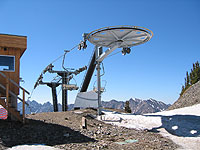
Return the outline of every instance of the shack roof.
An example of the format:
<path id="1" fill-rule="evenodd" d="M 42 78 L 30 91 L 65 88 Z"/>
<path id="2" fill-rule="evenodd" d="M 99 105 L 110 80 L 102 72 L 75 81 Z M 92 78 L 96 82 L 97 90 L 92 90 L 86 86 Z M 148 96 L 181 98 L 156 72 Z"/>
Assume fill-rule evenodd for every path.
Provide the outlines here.
<path id="1" fill-rule="evenodd" d="M 19 47 L 20 51 L 18 52 L 22 53 L 20 55 L 22 56 L 25 51 L 27 47 L 27 36 L 12 35 L 8 34 L 1 34 L 0 32 L 0 47 L 11 48 L 16 48 L 18 49 Z"/>

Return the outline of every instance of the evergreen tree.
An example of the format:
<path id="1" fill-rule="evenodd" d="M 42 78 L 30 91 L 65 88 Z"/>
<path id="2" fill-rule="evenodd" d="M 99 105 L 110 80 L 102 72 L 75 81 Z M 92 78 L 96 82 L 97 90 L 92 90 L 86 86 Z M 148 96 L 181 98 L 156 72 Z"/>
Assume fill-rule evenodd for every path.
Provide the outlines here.
<path id="1" fill-rule="evenodd" d="M 193 69 L 191 71 L 190 75 L 191 85 L 194 84 L 200 80 L 200 72 L 199 74 L 200 70 L 200 69 L 198 61 L 194 64 L 193 65 Z"/>
<path id="2" fill-rule="evenodd" d="M 131 113 L 131 110 L 129 105 L 129 101 L 126 101 L 125 104 L 125 112 L 130 113 Z"/>
<path id="3" fill-rule="evenodd" d="M 196 65 L 197 71 L 196 69 L 197 75 L 197 81 L 200 81 L 200 69 L 199 62 L 197 61 Z"/>
<path id="4" fill-rule="evenodd" d="M 186 72 L 185 85 L 186 90 L 190 85 L 190 77 L 188 71 Z"/>
<path id="5" fill-rule="evenodd" d="M 198 82 L 199 80 L 200 82 L 200 70 L 199 63 L 198 61 L 195 63 L 193 63 L 193 68 L 192 68 L 190 73 L 188 73 L 188 70 L 186 73 L 185 84 L 186 85 L 182 86 L 182 90 L 180 94 L 181 95 L 192 85 Z"/>
<path id="6" fill-rule="evenodd" d="M 195 83 L 199 81 L 200 78 L 199 73 L 199 69 L 200 71 L 198 60 L 195 64 L 194 73 L 194 78 L 193 82 Z"/>
<path id="7" fill-rule="evenodd" d="M 183 85 L 182 88 L 180 95 L 182 95 L 184 93 L 185 89 L 185 87 Z"/>

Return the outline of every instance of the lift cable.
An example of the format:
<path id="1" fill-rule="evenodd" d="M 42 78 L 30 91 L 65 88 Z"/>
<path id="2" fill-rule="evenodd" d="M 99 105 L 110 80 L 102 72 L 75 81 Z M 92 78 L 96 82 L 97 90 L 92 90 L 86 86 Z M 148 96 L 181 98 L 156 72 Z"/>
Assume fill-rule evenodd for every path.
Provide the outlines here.
<path id="1" fill-rule="evenodd" d="M 104 76 L 105 75 L 105 71 L 103 63 L 100 64 L 102 64 L 103 74 L 100 76 Z"/>
<path id="2" fill-rule="evenodd" d="M 106 59 L 113 56 L 118 54 L 119 53 L 123 51 L 121 50 L 119 51 L 114 53 L 110 55 L 105 58 Z"/>
<path id="3" fill-rule="evenodd" d="M 76 85 L 77 85 L 77 82 L 73 76 L 72 80 L 73 79 Z"/>
<path id="4" fill-rule="evenodd" d="M 58 97 L 62 89 L 62 87 L 59 88 L 61 89 L 57 92 L 57 95 Z"/>
<path id="5" fill-rule="evenodd" d="M 51 83 L 52 82 L 54 81 L 58 83 L 61 79 L 62 78 L 58 75 L 57 75 L 52 79 Z"/>

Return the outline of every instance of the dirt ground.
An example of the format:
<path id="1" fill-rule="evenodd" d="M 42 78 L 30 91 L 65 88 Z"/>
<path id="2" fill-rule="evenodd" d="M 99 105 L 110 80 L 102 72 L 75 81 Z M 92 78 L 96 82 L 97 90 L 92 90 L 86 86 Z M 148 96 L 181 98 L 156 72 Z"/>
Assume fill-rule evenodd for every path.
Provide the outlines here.
<path id="1" fill-rule="evenodd" d="M 86 109 L 84 110 L 80 110 L 64 112 L 54 112 L 33 114 L 27 116 L 28 123 L 24 125 L 18 122 L 15 122 L 0 120 L 0 149 L 5 149 L 14 146 L 19 145 L 30 144 L 42 144 L 62 149 L 91 150 L 103 149 L 118 150 L 149 150 L 168 149 L 172 150 L 177 148 L 178 146 L 171 141 L 172 140 L 167 139 L 156 133 L 145 131 L 139 131 L 111 125 L 101 122 L 93 118 L 96 114 L 96 110 Z M 87 121 L 87 129 L 82 129 L 81 127 L 82 117 L 85 117 Z M 115 143 L 118 142 L 123 142 L 126 140 L 133 140 L 133 143 L 129 143 L 122 145 Z"/>

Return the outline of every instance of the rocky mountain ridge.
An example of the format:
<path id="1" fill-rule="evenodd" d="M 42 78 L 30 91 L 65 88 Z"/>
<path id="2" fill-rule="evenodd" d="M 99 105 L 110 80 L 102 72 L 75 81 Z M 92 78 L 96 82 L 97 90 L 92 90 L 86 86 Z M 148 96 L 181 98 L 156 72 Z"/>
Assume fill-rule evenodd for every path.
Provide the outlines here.
<path id="1" fill-rule="evenodd" d="M 178 100 L 172 105 L 168 108 L 170 110 L 180 108 L 191 106 L 197 104 L 199 104 L 200 102 L 200 81 L 199 81 L 193 85 L 186 90 L 183 94 L 184 95 L 180 96 Z"/>
<path id="2" fill-rule="evenodd" d="M 153 99 L 143 100 L 135 98 L 131 98 L 129 101 L 130 107 L 132 111 L 133 114 L 139 114 L 152 113 L 162 111 L 166 109 L 170 106 L 168 103 L 168 105 L 160 101 L 157 101 Z M 49 102 L 47 102 L 43 104 L 41 104 L 34 100 L 32 101 L 31 102 L 30 100 L 26 102 L 30 105 L 25 109 L 26 114 L 36 113 L 47 112 L 53 112 L 53 105 Z M 110 101 L 102 101 L 102 104 L 103 108 L 110 108 L 115 109 L 124 110 L 125 102 L 123 101 L 112 100 Z M 18 103 L 18 110 L 22 112 L 22 102 Z M 74 106 L 74 104 L 70 104 L 69 106 L 68 104 L 68 110 L 72 110 Z M 62 105 L 60 104 L 58 104 L 58 110 L 61 111 Z"/>
<path id="3" fill-rule="evenodd" d="M 32 100 L 33 101 L 27 100 L 29 101 L 25 101 L 30 105 L 28 106 L 26 106 L 25 109 L 26 114 L 36 113 L 49 112 L 53 112 L 53 105 L 49 102 L 47 102 L 43 104 L 36 102 L 38 101 Z M 18 105 L 18 109 L 21 113 L 22 111 L 22 102 L 19 102 Z M 61 111 L 62 110 L 62 106 L 59 102 L 58 104 L 58 111 Z M 68 109 L 71 110 L 73 109 L 73 104 L 69 104 L 71 105 L 68 105 Z"/>
<path id="4" fill-rule="evenodd" d="M 160 101 L 155 100 L 151 98 L 146 100 L 144 100 L 136 98 L 131 98 L 129 101 L 129 105 L 133 114 L 139 114 L 137 115 L 141 114 L 150 113 L 159 112 L 167 109 L 170 105 L 171 104 L 166 104 Z M 105 108 L 122 109 L 124 109 L 125 104 L 126 103 L 122 101 L 112 100 L 107 102 L 103 101 L 102 104 L 102 106 Z"/>

